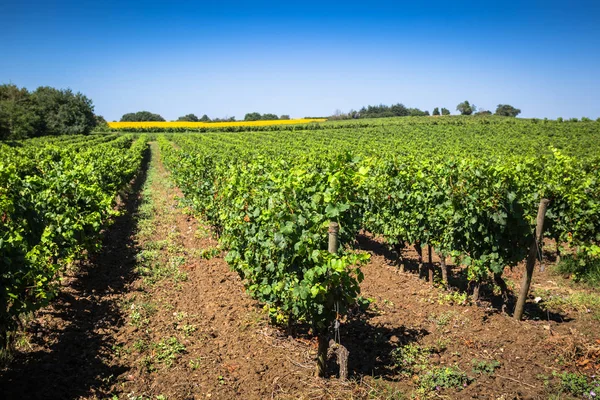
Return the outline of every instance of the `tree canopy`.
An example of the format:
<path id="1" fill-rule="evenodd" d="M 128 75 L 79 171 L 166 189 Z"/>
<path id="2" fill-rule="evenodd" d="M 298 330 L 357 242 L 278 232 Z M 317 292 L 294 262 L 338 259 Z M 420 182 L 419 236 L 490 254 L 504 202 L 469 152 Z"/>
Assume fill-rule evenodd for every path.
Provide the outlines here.
<path id="1" fill-rule="evenodd" d="M 158 121 L 166 121 L 163 117 L 158 114 L 155 114 L 148 111 L 140 111 L 133 113 L 127 113 L 123 115 L 120 121 L 123 122 L 137 122 Z"/>
<path id="2" fill-rule="evenodd" d="M 184 116 L 179 117 L 177 120 L 178 121 L 193 122 L 197 122 L 199 121 L 198 117 L 195 114 L 191 113 L 193 114 L 188 114 Z"/>
<path id="3" fill-rule="evenodd" d="M 33 92 L 29 92 L 26 88 L 20 88 L 12 84 L 0 85 L 0 140 L 11 139 L 22 139 L 35 136 L 89 134 L 97 124 L 97 120 L 94 114 L 94 107 L 91 100 L 81 93 L 74 93 L 71 89 L 62 90 L 49 87 L 40 87 Z"/>
<path id="4" fill-rule="evenodd" d="M 441 115 L 445 116 L 446 115 L 450 115 L 450 111 L 446 108 L 442 108 L 441 111 Z"/>
<path id="5" fill-rule="evenodd" d="M 437 107 L 435 107 L 432 112 L 432 115 L 435 116 L 439 116 L 440 114 L 439 108 Z"/>
<path id="6" fill-rule="evenodd" d="M 521 111 L 521 110 L 507 104 L 499 104 L 496 109 L 495 114 L 501 116 L 515 117 L 522 112 Z"/>
<path id="7" fill-rule="evenodd" d="M 471 115 L 477 111 L 477 107 L 473 104 L 470 104 L 468 100 L 467 102 L 466 100 L 463 102 L 458 104 L 456 108 L 456 110 L 460 112 L 462 116 L 463 115 Z"/>
<path id="8" fill-rule="evenodd" d="M 247 113 L 244 118 L 244 121 L 249 121 L 268 120 L 277 120 L 280 118 L 275 114 L 269 113 L 261 114 L 257 112 L 250 112 L 252 113 Z"/>

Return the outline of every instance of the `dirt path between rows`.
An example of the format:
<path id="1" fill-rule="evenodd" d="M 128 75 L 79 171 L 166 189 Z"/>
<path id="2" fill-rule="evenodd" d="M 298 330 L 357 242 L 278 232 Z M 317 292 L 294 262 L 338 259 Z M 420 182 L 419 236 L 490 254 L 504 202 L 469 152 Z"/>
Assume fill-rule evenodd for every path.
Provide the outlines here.
<path id="1" fill-rule="evenodd" d="M 356 398 L 383 399 L 406 398 L 421 385 L 419 374 L 403 374 L 393 351 L 399 347 L 427 349 L 426 369 L 440 371 L 442 367 L 456 367 L 470 375 L 470 382 L 439 392 L 448 398 L 517 399 L 549 397 L 543 378 L 581 361 L 581 343 L 594 343 L 594 323 L 544 320 L 518 323 L 492 308 L 458 305 L 460 298 L 419 279 L 415 274 L 398 272 L 385 248 L 372 237 L 362 236 L 359 241 L 373 256 L 364 270 L 363 295 L 373 301 L 369 312 L 343 324 L 340 331 L 342 342 L 350 351 L 351 382 L 341 382 L 335 377 L 320 380 L 313 377 L 316 341 L 302 334 L 292 337 L 269 325 L 262 307 L 248 296 L 238 275 L 231 271 L 211 234 L 181 204 L 182 195 L 161 163 L 159 147 L 153 142 L 149 170 L 139 196 L 131 196 L 126 205 L 126 213 L 108 230 L 103 249 L 66 282 L 61 296 L 52 306 L 38 313 L 29 328 L 30 343 L 22 346 L 8 369 L 0 373 L 2 399 L 38 398 L 203 399 L 287 399 Z M 474 360 L 498 363 L 492 374 L 472 373 Z"/>

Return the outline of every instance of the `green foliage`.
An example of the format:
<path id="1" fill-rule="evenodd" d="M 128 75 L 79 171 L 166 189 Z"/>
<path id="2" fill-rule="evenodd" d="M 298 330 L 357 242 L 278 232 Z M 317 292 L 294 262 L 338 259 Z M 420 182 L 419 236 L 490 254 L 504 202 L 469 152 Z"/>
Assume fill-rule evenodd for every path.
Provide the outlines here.
<path id="1" fill-rule="evenodd" d="M 205 216 L 219 234 L 230 263 L 248 282 L 248 290 L 269 306 L 275 319 L 309 319 L 318 314 L 304 302 L 308 285 L 315 286 L 314 275 L 323 280 L 319 268 L 308 274 L 317 265 L 332 269 L 325 251 L 327 241 L 326 224 L 333 219 L 342 226 L 341 245 L 351 245 L 354 233 L 361 228 L 376 234 L 399 251 L 406 245 L 432 246 L 436 251 L 468 266 L 468 278 L 475 282 L 481 282 L 524 260 L 530 246 L 539 199 L 545 197 L 551 201 L 546 220 L 547 234 L 575 247 L 591 249 L 600 241 L 600 191 L 598 147 L 593 124 L 561 124 L 550 121 L 540 124 L 527 120 L 491 117 L 471 118 L 459 117 L 343 121 L 286 128 L 290 135 L 280 135 L 281 127 L 271 128 L 252 136 L 233 133 L 208 133 L 204 135 L 174 135 L 160 138 L 165 160 L 195 211 Z M 328 309 L 328 296 L 314 296 L 318 304 Z M 361 261 L 347 259 L 348 266 Z"/>
<path id="2" fill-rule="evenodd" d="M 32 139 L 15 148 L 0 147 L 0 234 L 0 339 L 5 341 L 7 332 L 14 329 L 20 316 L 47 304 L 56 295 L 61 272 L 74 260 L 83 258 L 86 251 L 92 251 L 100 247 L 99 236 L 102 229 L 116 213 L 113 207 L 117 192 L 128 183 L 139 169 L 147 146 L 145 136 L 135 140 L 130 136 L 108 135 L 89 140 L 85 137 Z"/>
<path id="3" fill-rule="evenodd" d="M 93 111 L 92 101 L 80 93 L 73 93 L 70 89 L 64 90 L 60 90 L 49 87 L 39 87 L 36 91 L 32 93 L 32 99 L 35 105 L 36 111 L 42 120 L 42 133 L 37 136 L 48 135 L 68 135 L 89 134 L 96 124 L 96 120 Z"/>
<path id="4" fill-rule="evenodd" d="M 93 133 L 106 133 L 110 131 L 110 128 L 107 122 L 104 117 L 99 115 L 95 115 L 95 126 L 93 130 Z"/>
<path id="5" fill-rule="evenodd" d="M 262 119 L 262 115 L 260 113 L 256 112 L 250 112 L 252 113 L 247 113 L 244 118 L 244 121 L 257 121 Z"/>
<path id="6" fill-rule="evenodd" d="M 552 374 L 558 379 L 555 389 L 561 393 L 569 393 L 573 395 L 591 399 L 595 398 L 600 392 L 600 380 L 594 377 L 590 378 L 585 375 L 579 373 L 564 372 Z"/>
<path id="7" fill-rule="evenodd" d="M 496 369 L 501 367 L 501 363 L 496 360 L 484 360 L 472 359 L 471 361 L 473 369 L 473 374 L 480 374 L 493 375 Z"/>
<path id="8" fill-rule="evenodd" d="M 450 366 L 446 367 L 438 366 L 440 367 L 435 367 L 426 372 L 419 380 L 419 391 L 423 393 L 438 391 L 445 388 L 450 388 L 461 389 L 467 386 L 472 380 L 461 370 L 456 366 Z"/>
<path id="9" fill-rule="evenodd" d="M 439 108 L 437 107 L 436 106 L 433 110 L 432 114 L 433 116 L 437 116 L 441 115 L 440 112 Z"/>
<path id="10" fill-rule="evenodd" d="M 178 121 L 197 122 L 199 121 L 198 117 L 194 114 L 187 114 L 187 115 L 179 117 L 177 120 Z"/>
<path id="11" fill-rule="evenodd" d="M 199 120 L 199 122 L 210 122 L 211 120 L 205 113 Z"/>
<path id="12" fill-rule="evenodd" d="M 441 111 L 441 115 L 446 116 L 446 115 L 450 115 L 450 111 L 446 108 L 442 108 Z"/>
<path id="13" fill-rule="evenodd" d="M 122 116 L 120 122 L 135 122 L 156 121 L 166 121 L 163 117 L 158 114 L 155 114 L 148 111 L 140 111 L 133 113 L 127 113 Z"/>
<path id="14" fill-rule="evenodd" d="M 515 117 L 522 112 L 521 111 L 521 110 L 507 104 L 499 104 L 494 114 L 500 116 Z"/>
<path id="15" fill-rule="evenodd" d="M 358 167 L 358 161 L 346 154 L 341 154 L 329 160 L 311 157 L 305 160 L 286 161 L 277 157 L 253 157 L 235 152 L 220 152 L 215 158 L 215 150 L 206 143 L 195 143 L 194 139 L 178 137 L 179 151 L 163 138 L 159 138 L 163 157 L 178 183 L 196 210 L 204 215 L 220 234 L 221 245 L 228 251 L 227 260 L 245 281 L 249 293 L 268 306 L 274 320 L 289 318 L 310 323 L 318 331 L 326 330 L 338 313 L 342 314 L 356 301 L 363 276 L 359 266 L 368 260 L 368 255 L 345 250 L 343 244 L 350 242 L 359 228 L 356 203 L 358 194 L 355 189 L 364 178 L 364 171 Z M 332 254 L 327 251 L 329 221 L 339 222 L 341 247 L 338 253 Z"/>
<path id="16" fill-rule="evenodd" d="M 29 92 L 25 88 L 19 89 L 16 85 L 9 84 L 7 85 L 0 85 L 0 140 L 15 139 L 21 139 L 35 136 L 41 129 L 42 125 L 42 121 L 38 113 L 36 112 L 34 103 Z"/>
<path id="17" fill-rule="evenodd" d="M 402 375 L 410 377 L 416 374 L 419 374 L 426 370 L 430 367 L 430 358 L 433 353 L 433 349 L 426 347 L 422 347 L 415 343 L 410 343 L 392 350 L 391 356 L 394 361 L 394 365 Z"/>
<path id="18" fill-rule="evenodd" d="M 473 113 L 477 111 L 477 110 L 476 106 L 471 104 L 467 101 L 466 100 L 463 102 L 458 104 L 456 108 L 456 110 L 460 112 L 462 116 L 463 115 L 472 115 Z"/>
<path id="19" fill-rule="evenodd" d="M 248 121 L 269 120 L 278 120 L 279 118 L 277 115 L 269 113 L 263 114 L 261 116 L 261 114 L 257 112 L 253 112 L 251 113 L 247 113 L 244 118 L 244 121 Z M 289 119 L 289 115 L 288 118 L 286 119 Z"/>
<path id="20" fill-rule="evenodd" d="M 167 367 L 171 367 L 173 363 L 180 355 L 186 351 L 186 347 L 175 337 L 170 337 L 170 338 L 162 340 L 154 346 L 156 351 L 156 359 Z"/>
<path id="21" fill-rule="evenodd" d="M 557 272 L 564 274 L 569 274 L 575 282 L 584 282 L 595 287 L 600 287 L 600 256 L 582 252 L 581 254 L 567 255 L 562 257 L 560 262 L 556 267 Z"/>
<path id="22" fill-rule="evenodd" d="M 56 135 L 70 135 L 89 134 L 98 122 L 94 115 L 92 101 L 80 93 L 74 93 L 70 90 L 60 90 L 49 87 L 40 87 L 30 94 L 25 88 L 20 89 L 13 84 L 8 85 L 0 85 L 0 140 L 15 139 L 22 139 L 35 136 Z"/>

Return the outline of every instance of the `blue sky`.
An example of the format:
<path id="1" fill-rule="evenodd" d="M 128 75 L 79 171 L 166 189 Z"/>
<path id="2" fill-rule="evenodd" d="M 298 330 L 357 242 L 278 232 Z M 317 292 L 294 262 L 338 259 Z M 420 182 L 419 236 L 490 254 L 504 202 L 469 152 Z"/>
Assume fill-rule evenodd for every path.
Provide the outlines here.
<path id="1" fill-rule="evenodd" d="M 337 109 L 345 111 L 365 105 L 399 103 L 431 111 L 435 107 L 446 107 L 454 113 L 457 104 L 465 99 L 484 109 L 494 110 L 498 103 L 509 103 L 523 110 L 522 117 L 600 117 L 600 1 L 498 1 L 347 2 L 253 2 L 233 1 L 205 2 L 52 1 L 0 0 L 0 83 L 12 83 L 32 89 L 42 85 L 78 90 L 92 99 L 97 113 L 116 121 L 126 112 L 149 110 L 171 120 L 188 113 L 213 117 L 234 116 L 241 119 L 246 112 L 289 114 L 293 117 L 330 115 Z"/>

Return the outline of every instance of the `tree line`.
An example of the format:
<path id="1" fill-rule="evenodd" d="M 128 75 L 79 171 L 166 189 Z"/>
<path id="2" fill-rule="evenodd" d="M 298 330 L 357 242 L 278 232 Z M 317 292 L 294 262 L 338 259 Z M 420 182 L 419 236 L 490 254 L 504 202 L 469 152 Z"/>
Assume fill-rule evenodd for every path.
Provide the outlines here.
<path id="1" fill-rule="evenodd" d="M 331 116 L 326 118 L 334 120 L 348 119 L 371 118 L 401 117 L 414 116 L 430 116 L 429 111 L 416 108 L 410 108 L 401 103 L 397 103 L 389 106 L 381 104 L 375 106 L 369 105 L 358 110 L 350 110 L 347 114 L 338 110 Z M 479 109 L 468 101 L 464 101 L 457 105 L 456 110 L 462 115 L 492 115 L 492 112 L 483 109 Z M 505 104 L 499 104 L 494 115 L 515 117 L 522 112 L 513 106 Z M 437 116 L 445 116 L 451 114 L 448 108 L 443 108 L 435 107 L 430 115 Z"/>
<path id="2" fill-rule="evenodd" d="M 107 122 L 102 117 L 94 115 L 94 107 L 91 100 L 79 92 L 75 93 L 70 89 L 57 89 L 46 86 L 42 86 L 31 92 L 24 88 L 20 88 L 13 84 L 2 84 L 0 88 L 0 140 L 11 140 L 50 135 L 65 135 L 88 134 L 97 126 Z"/>
<path id="3" fill-rule="evenodd" d="M 132 113 L 127 113 L 122 116 L 120 120 L 122 122 L 137 122 L 160 121 L 166 121 L 161 115 L 149 112 L 150 111 L 139 111 Z M 214 118 L 212 119 L 205 114 L 200 117 L 192 113 L 180 117 L 175 121 L 182 122 L 232 122 L 236 121 L 235 117 Z M 244 121 L 273 120 L 289 120 L 291 116 L 287 115 L 276 116 L 278 115 L 270 113 L 261 114 L 257 112 L 253 112 L 245 114 Z"/>

